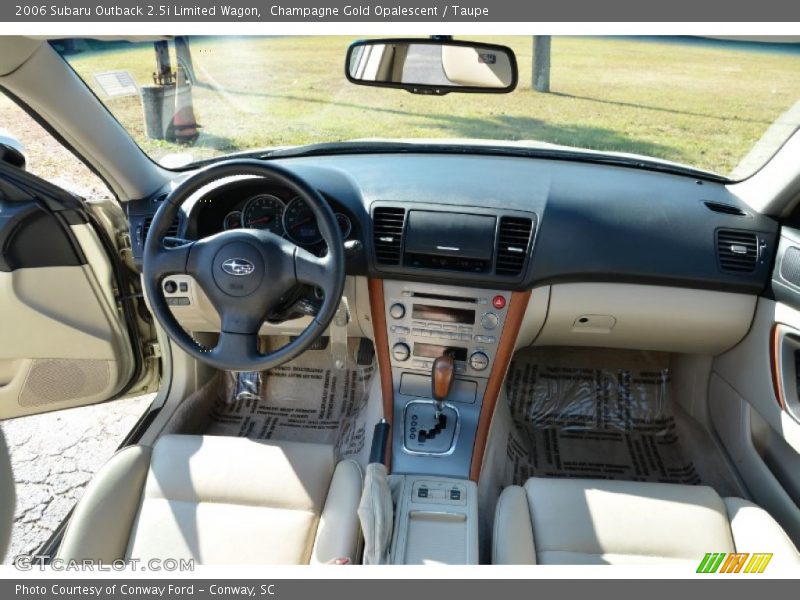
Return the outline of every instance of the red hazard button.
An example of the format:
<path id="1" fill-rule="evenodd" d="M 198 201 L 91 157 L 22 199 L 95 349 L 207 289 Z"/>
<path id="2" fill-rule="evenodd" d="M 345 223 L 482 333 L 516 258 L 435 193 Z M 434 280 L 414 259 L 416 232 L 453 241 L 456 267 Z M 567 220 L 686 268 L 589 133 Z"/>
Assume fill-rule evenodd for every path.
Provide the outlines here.
<path id="1" fill-rule="evenodd" d="M 504 308 L 506 304 L 506 299 L 501 295 L 497 295 L 492 299 L 492 304 L 495 308 L 499 310 Z"/>

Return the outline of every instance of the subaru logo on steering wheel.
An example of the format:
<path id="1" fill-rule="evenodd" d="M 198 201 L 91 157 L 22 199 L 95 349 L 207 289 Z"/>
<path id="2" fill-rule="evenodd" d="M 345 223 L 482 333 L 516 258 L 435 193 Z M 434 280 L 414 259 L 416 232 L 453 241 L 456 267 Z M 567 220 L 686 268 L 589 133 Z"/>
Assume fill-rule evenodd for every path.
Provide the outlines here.
<path id="1" fill-rule="evenodd" d="M 232 258 L 223 262 L 221 266 L 223 270 L 229 275 L 240 276 L 250 275 L 255 269 L 254 264 L 246 259 L 238 258 Z"/>

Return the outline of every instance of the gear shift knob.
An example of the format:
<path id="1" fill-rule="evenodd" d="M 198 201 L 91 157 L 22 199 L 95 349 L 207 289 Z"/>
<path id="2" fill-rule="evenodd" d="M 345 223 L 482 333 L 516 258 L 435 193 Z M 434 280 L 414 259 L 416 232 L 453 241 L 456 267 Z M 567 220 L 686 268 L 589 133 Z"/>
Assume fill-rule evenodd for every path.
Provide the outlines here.
<path id="1" fill-rule="evenodd" d="M 432 395 L 437 404 L 437 412 L 443 411 L 443 404 L 450 392 L 452 388 L 454 380 L 454 359 L 450 356 L 444 355 L 435 359 L 432 368 Z"/>

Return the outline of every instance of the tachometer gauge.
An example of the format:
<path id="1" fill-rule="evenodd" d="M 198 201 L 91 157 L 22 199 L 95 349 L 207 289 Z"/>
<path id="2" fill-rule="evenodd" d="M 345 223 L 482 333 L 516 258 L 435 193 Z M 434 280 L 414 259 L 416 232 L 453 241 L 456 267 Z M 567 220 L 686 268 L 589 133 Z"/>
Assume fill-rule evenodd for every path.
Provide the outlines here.
<path id="1" fill-rule="evenodd" d="M 284 202 L 276 196 L 269 194 L 263 194 L 254 197 L 247 201 L 242 211 L 242 226 L 246 228 L 266 229 L 277 235 L 282 236 L 284 233 L 283 220 L 283 216 L 285 208 Z"/>
<path id="2" fill-rule="evenodd" d="M 232 211 L 227 214 L 224 218 L 223 223 L 223 229 L 226 230 L 241 228 L 242 224 L 242 213 L 239 211 Z"/>
<path id="3" fill-rule="evenodd" d="M 294 243 L 307 246 L 316 244 L 322 241 L 322 236 L 319 230 L 315 214 L 311 208 L 304 200 L 299 197 L 294 197 L 286 207 L 284 215 L 284 227 L 287 235 Z"/>
<path id="4" fill-rule="evenodd" d="M 335 216 L 341 232 L 342 239 L 345 241 L 350 234 L 352 230 L 352 224 L 349 218 L 344 214 L 340 213 L 336 213 Z"/>

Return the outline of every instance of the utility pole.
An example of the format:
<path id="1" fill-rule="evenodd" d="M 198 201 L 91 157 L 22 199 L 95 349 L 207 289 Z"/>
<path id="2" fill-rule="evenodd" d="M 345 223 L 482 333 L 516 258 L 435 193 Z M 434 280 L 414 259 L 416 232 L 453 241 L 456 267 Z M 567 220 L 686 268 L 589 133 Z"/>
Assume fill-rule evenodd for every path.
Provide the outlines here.
<path id="1" fill-rule="evenodd" d="M 174 73 L 172 69 L 169 51 L 169 46 L 167 41 L 155 41 L 154 46 L 156 61 L 156 70 L 153 75 L 155 85 L 174 85 Z"/>
<path id="2" fill-rule="evenodd" d="M 546 93 L 550 91 L 551 40 L 551 36 L 533 36 L 533 54 L 532 77 L 532 87 L 537 91 Z"/>

